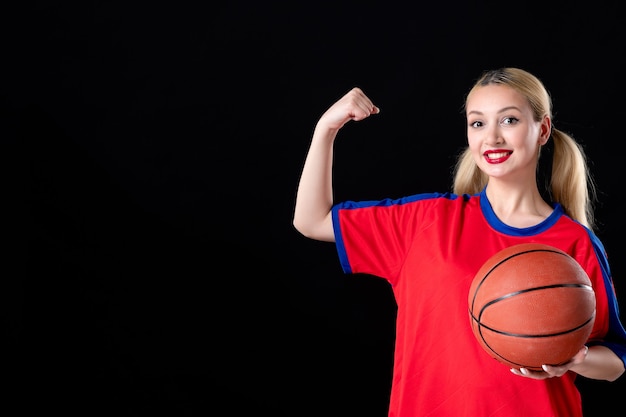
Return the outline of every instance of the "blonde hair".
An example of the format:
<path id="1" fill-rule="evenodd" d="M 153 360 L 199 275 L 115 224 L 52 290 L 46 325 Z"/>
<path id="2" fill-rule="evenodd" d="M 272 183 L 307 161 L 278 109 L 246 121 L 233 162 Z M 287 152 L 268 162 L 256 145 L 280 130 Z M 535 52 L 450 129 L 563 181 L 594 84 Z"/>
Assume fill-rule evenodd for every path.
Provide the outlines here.
<path id="1" fill-rule="evenodd" d="M 593 206 L 596 196 L 595 185 L 588 169 L 587 158 L 581 145 L 575 141 L 573 137 L 555 128 L 553 123 L 551 135 L 553 142 L 553 148 L 552 167 L 549 179 L 544 185 L 545 189 L 540 190 L 554 202 L 560 203 L 566 214 L 590 229 L 595 227 L 594 223 Z M 502 68 L 497 70 L 486 71 L 473 86 L 468 95 L 477 88 L 492 84 L 499 84 L 509 86 L 524 96 L 529 102 L 535 121 L 541 121 L 546 114 L 552 120 L 552 100 L 543 83 L 536 77 L 526 71 L 516 68 Z M 476 194 L 482 191 L 487 184 L 488 176 L 478 168 L 467 146 L 460 154 L 454 168 L 453 193 L 458 194 Z"/>

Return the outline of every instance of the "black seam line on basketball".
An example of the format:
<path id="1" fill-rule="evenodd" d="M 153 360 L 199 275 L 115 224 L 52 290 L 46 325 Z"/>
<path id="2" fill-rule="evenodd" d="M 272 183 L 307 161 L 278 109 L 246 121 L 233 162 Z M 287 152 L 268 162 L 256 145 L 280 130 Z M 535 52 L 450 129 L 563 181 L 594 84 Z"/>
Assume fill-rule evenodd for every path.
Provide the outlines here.
<path id="1" fill-rule="evenodd" d="M 584 327 L 595 318 L 595 311 L 589 319 L 580 325 L 569 329 L 564 331 L 553 333 L 540 335 L 534 334 L 535 335 L 522 334 L 507 332 L 494 329 L 481 323 L 472 316 L 476 323 L 479 327 L 479 332 L 483 341 L 482 333 L 483 329 L 502 335 L 511 337 L 533 339 L 551 337 L 558 336 L 571 333 Z"/>
<path id="2" fill-rule="evenodd" d="M 477 317 L 473 315 L 473 311 L 469 311 L 473 318 L 482 326 L 489 328 L 481 323 L 482 315 L 487 308 L 496 303 L 515 296 L 528 292 L 548 289 L 559 288 L 580 288 L 584 289 L 588 291 L 592 291 L 592 287 L 588 285 L 582 284 L 551 284 L 553 285 L 536 287 L 531 288 L 510 293 L 490 301 L 483 306 L 480 311 Z M 491 329 L 489 330 L 496 331 Z"/>
<path id="3" fill-rule="evenodd" d="M 587 290 L 592 292 L 592 287 L 588 285 L 584 284 L 576 284 L 572 283 L 570 284 L 555 284 L 544 286 L 534 287 L 506 294 L 502 296 L 492 300 L 487 303 L 481 308 L 480 315 L 482 315 L 482 312 L 491 305 L 509 298 L 530 292 L 558 288 L 579 288 Z"/>
<path id="4" fill-rule="evenodd" d="M 483 283 L 487 278 L 498 266 L 512 258 L 525 254 L 536 252 L 550 252 L 564 256 L 569 256 L 568 254 L 555 250 L 548 249 L 544 248 L 540 248 L 536 249 L 531 249 L 521 252 L 516 253 L 509 256 L 499 262 L 495 265 L 486 273 L 477 286 L 474 292 L 474 294 L 472 299 L 471 308 L 473 312 L 476 295 L 478 294 L 479 290 Z"/>
<path id="5" fill-rule="evenodd" d="M 579 288 L 584 289 L 588 291 L 593 291 L 592 287 L 588 285 L 584 284 L 575 284 L 553 284 L 552 285 L 535 287 L 522 290 L 510 293 L 490 301 L 483 306 L 478 316 L 481 317 L 485 309 L 494 304 L 501 301 L 514 296 L 533 291 L 558 288 Z M 470 313 L 474 319 L 475 317 L 473 311 L 473 304 Z M 475 292 L 475 295 L 478 291 L 478 288 Z"/>

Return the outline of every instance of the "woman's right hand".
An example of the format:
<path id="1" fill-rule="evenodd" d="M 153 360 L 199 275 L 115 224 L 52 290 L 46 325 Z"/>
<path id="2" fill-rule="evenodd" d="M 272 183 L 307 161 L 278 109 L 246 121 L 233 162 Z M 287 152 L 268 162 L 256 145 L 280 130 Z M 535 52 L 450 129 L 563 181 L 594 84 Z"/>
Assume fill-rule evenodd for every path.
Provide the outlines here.
<path id="1" fill-rule="evenodd" d="M 360 88 L 356 87 L 347 93 L 330 107 L 321 117 L 318 122 L 318 127 L 323 126 L 332 130 L 337 130 L 343 127 L 349 120 L 359 121 L 364 119 L 373 114 L 378 114 L 380 111 L 364 93 Z"/>

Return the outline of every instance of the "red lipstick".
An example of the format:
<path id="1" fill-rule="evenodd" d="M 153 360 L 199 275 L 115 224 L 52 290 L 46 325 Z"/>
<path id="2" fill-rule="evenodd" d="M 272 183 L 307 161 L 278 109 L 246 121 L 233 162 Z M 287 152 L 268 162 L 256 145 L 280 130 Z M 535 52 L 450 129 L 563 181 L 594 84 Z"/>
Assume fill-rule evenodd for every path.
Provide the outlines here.
<path id="1" fill-rule="evenodd" d="M 491 164 L 498 164 L 503 162 L 507 160 L 511 155 L 513 151 L 503 150 L 489 150 L 483 153 L 486 161 Z"/>

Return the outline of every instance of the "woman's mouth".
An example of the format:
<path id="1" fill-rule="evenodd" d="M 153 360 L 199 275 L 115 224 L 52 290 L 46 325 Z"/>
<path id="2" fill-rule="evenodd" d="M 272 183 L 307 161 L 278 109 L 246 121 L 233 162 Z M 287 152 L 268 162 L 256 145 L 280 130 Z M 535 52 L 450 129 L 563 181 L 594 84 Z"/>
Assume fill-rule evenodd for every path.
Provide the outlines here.
<path id="1" fill-rule="evenodd" d="M 512 152 L 513 151 L 487 151 L 483 154 L 484 156 L 486 161 L 491 164 L 497 164 L 501 163 L 505 161 L 511 156 Z"/>

